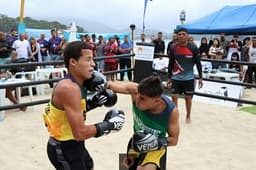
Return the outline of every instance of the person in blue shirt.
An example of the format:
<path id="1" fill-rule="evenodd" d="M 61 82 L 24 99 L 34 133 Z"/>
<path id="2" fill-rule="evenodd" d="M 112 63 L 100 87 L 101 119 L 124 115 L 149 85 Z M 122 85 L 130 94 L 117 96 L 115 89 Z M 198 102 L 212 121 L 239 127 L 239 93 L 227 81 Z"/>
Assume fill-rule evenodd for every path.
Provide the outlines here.
<path id="1" fill-rule="evenodd" d="M 123 54 L 130 54 L 132 50 L 132 44 L 129 42 L 127 34 L 124 38 L 124 42 L 120 45 L 119 50 L 120 53 Z M 131 56 L 127 56 L 127 57 L 120 58 L 119 62 L 120 64 L 120 69 L 125 69 L 126 66 L 127 70 L 129 68 L 131 68 Z M 131 71 L 128 71 L 128 77 L 129 81 L 132 81 L 132 75 Z M 124 79 L 124 72 L 121 72 L 120 75 L 120 80 L 123 81 Z"/>
<path id="2" fill-rule="evenodd" d="M 16 30 L 15 29 L 11 29 L 10 33 L 11 34 L 6 36 L 6 40 L 8 43 L 8 49 L 10 50 L 11 49 L 14 42 L 14 41 L 18 40 L 18 36 L 16 34 Z"/>
<path id="3" fill-rule="evenodd" d="M 40 37 L 41 38 L 36 41 L 38 42 L 40 46 L 40 50 L 43 62 L 44 61 L 48 60 L 47 59 L 48 53 L 48 47 L 49 45 L 47 40 L 45 40 L 45 35 L 43 34 L 41 34 Z"/>
<path id="4" fill-rule="evenodd" d="M 61 41 L 62 41 L 60 37 L 58 37 L 56 30 L 52 29 L 51 32 L 52 37 L 50 39 L 48 43 L 49 45 L 49 55 L 50 55 L 52 60 L 56 60 L 60 58 L 61 47 L 60 44 L 61 46 Z"/>

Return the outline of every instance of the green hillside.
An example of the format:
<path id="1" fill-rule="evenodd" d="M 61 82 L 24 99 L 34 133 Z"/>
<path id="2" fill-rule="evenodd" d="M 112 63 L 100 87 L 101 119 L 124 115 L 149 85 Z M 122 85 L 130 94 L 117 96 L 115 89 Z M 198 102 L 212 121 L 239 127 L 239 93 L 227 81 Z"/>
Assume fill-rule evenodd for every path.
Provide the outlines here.
<path id="1" fill-rule="evenodd" d="M 69 26 L 66 25 L 58 22 L 59 21 L 55 21 L 37 20 L 30 17 L 25 17 L 24 19 L 24 23 L 25 23 L 27 28 L 44 29 L 50 29 L 54 28 L 59 29 L 68 29 Z M 16 28 L 17 29 L 19 21 L 19 18 L 12 18 L 7 16 L 3 14 L 0 14 L 0 31 L 8 33 L 12 28 Z M 77 26 L 78 32 L 86 32 L 83 27 L 79 26 Z"/>

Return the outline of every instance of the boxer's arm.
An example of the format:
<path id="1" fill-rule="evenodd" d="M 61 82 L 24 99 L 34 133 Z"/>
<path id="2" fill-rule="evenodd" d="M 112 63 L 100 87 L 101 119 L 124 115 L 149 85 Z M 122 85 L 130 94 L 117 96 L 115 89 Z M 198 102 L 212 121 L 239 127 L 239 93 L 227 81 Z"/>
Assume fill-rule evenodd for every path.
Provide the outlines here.
<path id="1" fill-rule="evenodd" d="M 137 89 L 138 85 L 137 83 L 129 82 L 123 82 L 115 81 L 111 82 L 109 81 L 106 86 L 110 89 L 117 93 L 126 94 L 130 94 L 132 96 L 132 100 L 134 100 L 137 93 Z"/>
<path id="2" fill-rule="evenodd" d="M 167 140 L 168 146 L 173 146 L 177 145 L 179 136 L 180 129 L 179 126 L 179 112 L 177 108 L 174 108 L 171 114 L 169 126 L 168 131 L 168 135 Z"/>

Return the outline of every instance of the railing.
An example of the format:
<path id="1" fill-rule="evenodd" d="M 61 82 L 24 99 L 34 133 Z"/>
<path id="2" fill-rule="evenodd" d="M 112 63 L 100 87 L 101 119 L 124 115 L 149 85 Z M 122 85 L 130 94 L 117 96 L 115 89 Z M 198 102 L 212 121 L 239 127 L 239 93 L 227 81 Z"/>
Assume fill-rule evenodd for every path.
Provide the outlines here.
<path id="1" fill-rule="evenodd" d="M 16 63 L 10 64 L 0 65 L 0 69 L 15 68 L 20 68 L 28 66 L 47 66 L 51 65 L 52 66 L 59 65 L 63 65 L 64 63 L 64 61 L 63 60 L 60 60 L 56 61 L 38 62 L 20 63 Z M 52 83 L 55 83 L 61 80 L 62 79 L 51 79 L 47 80 L 35 80 L 28 82 L 19 83 L 6 85 L 4 84 L 0 84 L 0 89 L 3 89 L 9 87 L 15 88 L 16 87 L 20 87 L 36 85 Z M 0 106 L 0 111 L 5 110 L 7 110 L 19 108 L 26 106 L 30 106 L 48 103 L 49 101 L 49 99 L 45 99 L 43 100 L 33 101 L 24 103 L 14 104 L 4 106 Z M 136 54 L 125 54 L 121 55 L 96 57 L 94 59 L 95 61 L 107 59 L 105 58 L 114 58 L 119 59 L 117 58 L 131 57 L 135 55 Z M 114 73 L 119 73 L 129 71 L 134 71 L 134 69 L 132 68 L 126 68 L 128 69 L 115 70 L 113 71 L 103 72 L 104 75 L 106 75 Z"/>
<path id="2" fill-rule="evenodd" d="M 56 65 L 60 65 L 64 64 L 64 61 L 51 61 L 47 62 L 42 62 L 20 63 L 16 63 L 12 64 L 0 65 L 0 69 L 13 68 L 31 66 L 39 66 Z M 10 85 L 0 85 L 0 89 L 6 88 L 9 87 L 19 87 L 35 85 L 51 83 L 59 82 L 58 81 L 62 79 L 52 79 L 50 80 L 40 80 L 21 83 L 14 84 Z M 42 104 L 49 102 L 49 99 L 43 99 L 45 100 L 41 100 L 23 103 L 15 104 L 4 106 L 0 106 L 0 111 L 18 108 L 26 106 L 30 106 Z M 200 96 L 209 97 L 219 99 L 223 99 L 229 101 L 256 105 L 256 101 L 243 100 L 221 96 L 214 95 L 195 92 L 194 94 Z M 237 85 L 256 88 L 255 84 L 244 83 L 240 82 L 227 81 L 205 78 L 202 79 L 206 81 L 207 81 L 223 83 Z M 256 66 L 256 63 L 252 63 L 237 61 L 218 60 L 210 59 L 202 59 L 202 61 L 216 62 L 230 64 L 239 64 L 243 65 Z M 95 61 L 107 59 L 105 58 L 116 58 L 131 57 L 136 55 L 134 54 L 123 54 L 125 55 L 105 56 L 99 57 L 95 57 Z M 126 68 L 128 69 L 115 70 L 113 71 L 103 72 L 103 74 L 108 75 L 106 74 L 119 73 L 129 71 L 134 71 L 134 68 Z M 155 54 L 155 56 L 159 56 L 168 57 L 167 55 L 159 54 Z"/>
<path id="3" fill-rule="evenodd" d="M 256 105 L 256 101 L 252 101 L 239 99 L 222 96 L 215 95 L 203 93 L 195 92 L 194 91 L 194 95 L 196 95 L 200 96 L 213 98 L 217 99 L 221 99 L 229 101 L 242 103 Z M 234 85 L 238 85 L 247 87 L 251 87 L 256 88 L 256 84 L 247 83 L 231 81 L 224 80 L 220 80 L 205 78 L 203 78 L 204 81 L 215 82 L 221 83 Z M 230 61 L 226 60 L 208 59 L 202 58 L 201 61 L 215 62 L 227 64 L 235 64 L 242 65 L 255 66 L 256 68 L 256 63 L 251 63 L 244 61 Z M 168 55 L 158 53 L 153 56 L 160 57 L 168 57 Z M 161 73 L 165 73 L 162 71 L 155 70 L 155 71 Z M 195 78 L 198 79 L 198 77 Z"/>

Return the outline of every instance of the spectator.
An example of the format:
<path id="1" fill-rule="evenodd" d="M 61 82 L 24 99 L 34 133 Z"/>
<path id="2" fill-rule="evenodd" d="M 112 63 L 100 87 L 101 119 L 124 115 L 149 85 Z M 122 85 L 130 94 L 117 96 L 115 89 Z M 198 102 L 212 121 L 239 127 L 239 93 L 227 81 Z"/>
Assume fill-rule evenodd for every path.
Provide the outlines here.
<path id="1" fill-rule="evenodd" d="M 246 37 L 243 41 L 243 45 L 241 55 L 241 61 L 244 61 L 249 62 L 249 49 L 251 45 L 251 39 L 250 37 Z M 240 75 L 242 81 L 243 79 L 243 82 L 248 82 L 248 66 L 246 65 L 241 65 L 240 68 Z"/>
<path id="2" fill-rule="evenodd" d="M 14 104 L 18 104 L 17 96 L 16 92 L 14 96 L 13 92 L 15 89 L 11 87 L 7 87 L 6 90 L 6 95 L 9 100 Z M 16 51 L 12 51 L 10 55 L 10 61 L 8 61 L 4 64 L 8 64 L 15 63 L 17 62 L 17 53 Z M 21 70 L 17 69 L 19 68 L 11 68 L 10 70 L 9 68 L 9 73 L 10 71 L 11 75 L 14 75 Z M 7 73 L 6 72 L 2 72 L 4 70 L 1 70 L 1 73 L 2 76 L 6 76 Z M 25 106 L 26 107 L 21 107 L 20 110 L 22 111 L 26 111 L 27 107 Z"/>
<path id="3" fill-rule="evenodd" d="M 173 33 L 172 38 L 172 40 L 168 43 L 167 48 L 167 53 L 169 56 L 169 52 L 170 50 L 172 45 L 177 43 L 177 34 L 175 33 Z"/>
<path id="4" fill-rule="evenodd" d="M 228 42 L 225 37 L 225 33 L 223 32 L 221 33 L 220 34 L 220 45 L 222 46 L 223 50 L 223 58 L 222 56 L 223 60 L 225 58 L 227 58 L 228 43 Z"/>
<path id="5" fill-rule="evenodd" d="M 146 41 L 145 37 L 146 37 L 144 33 L 143 32 L 140 36 L 140 39 L 142 43 L 145 43 Z"/>
<path id="6" fill-rule="evenodd" d="M 229 69 L 233 69 L 238 72 L 240 72 L 240 65 L 238 64 L 229 64 L 229 68 L 228 66 Z M 231 57 L 231 61 L 239 61 L 239 54 L 236 52 L 234 52 Z"/>
<path id="7" fill-rule="evenodd" d="M 59 56 L 61 48 L 60 46 L 61 42 L 61 38 L 57 35 L 57 33 L 55 29 L 52 29 L 51 32 L 51 36 L 52 36 L 48 42 L 49 46 L 49 54 L 51 58 L 51 60 L 58 60 L 56 59 L 60 58 L 60 54 Z"/>
<path id="8" fill-rule="evenodd" d="M 40 47 L 40 52 L 42 57 L 42 61 L 46 61 L 49 60 L 48 57 L 48 51 L 49 45 L 47 40 L 45 40 L 45 35 L 43 34 L 41 34 L 40 37 L 41 38 L 36 41 L 39 43 Z"/>
<path id="9" fill-rule="evenodd" d="M 213 45 L 210 47 L 209 52 L 208 54 L 211 59 L 215 59 L 220 60 L 222 59 L 223 51 L 223 50 L 222 46 L 221 46 L 218 38 L 214 38 L 213 41 Z M 214 62 L 212 64 L 214 69 L 218 69 L 219 67 L 223 67 L 224 65 L 222 63 Z"/>
<path id="10" fill-rule="evenodd" d="M 23 59 L 28 61 L 29 59 L 29 55 L 31 54 L 31 50 L 29 42 L 26 40 L 25 39 L 25 35 L 22 33 L 20 33 L 19 38 L 18 40 L 14 41 L 12 48 L 15 50 L 16 50 L 17 54 L 17 59 Z"/>
<path id="11" fill-rule="evenodd" d="M 63 37 L 62 39 L 61 37 L 61 41 L 60 48 L 61 46 L 60 55 L 60 59 L 62 60 L 65 58 L 63 57 L 64 51 L 68 43 L 66 39 Z"/>
<path id="12" fill-rule="evenodd" d="M 194 39 L 191 35 L 188 39 L 188 42 L 193 44 L 196 45 L 194 41 Z"/>
<path id="13" fill-rule="evenodd" d="M 91 41 L 91 38 L 89 34 L 85 34 L 85 43 L 87 43 L 89 45 L 93 52 L 93 57 L 96 57 L 96 47 L 95 43 Z M 97 69 L 97 66 L 94 68 Z"/>
<path id="14" fill-rule="evenodd" d="M 155 47 L 154 52 L 155 53 L 159 53 L 164 54 L 165 50 L 165 43 L 162 39 L 163 35 L 162 32 L 158 32 L 158 36 L 157 39 L 153 40 L 153 43 Z"/>
<path id="15" fill-rule="evenodd" d="M 11 50 L 12 46 L 14 42 L 14 41 L 18 40 L 18 36 L 15 34 L 17 34 L 15 29 L 11 29 L 10 35 L 8 35 L 7 34 L 6 39 L 8 43 L 8 49 Z"/>
<path id="16" fill-rule="evenodd" d="M 150 40 L 151 38 L 151 42 L 152 44 L 155 39 L 156 41 L 155 35 L 151 35 Z"/>
<path id="17" fill-rule="evenodd" d="M 248 52 L 249 58 L 249 62 L 252 63 L 256 63 L 256 37 L 252 37 L 252 44 L 249 48 Z M 253 73 L 254 75 L 254 79 L 256 75 L 256 66 L 248 66 L 248 83 L 252 83 L 253 81 Z M 256 79 L 255 80 L 256 82 Z"/>
<path id="18" fill-rule="evenodd" d="M 5 33 L 1 32 L 0 33 L 0 64 L 4 64 L 5 62 L 9 60 L 9 56 L 8 43 L 6 40 L 6 38 Z"/>
<path id="19" fill-rule="evenodd" d="M 239 39 L 239 36 L 236 34 L 235 34 L 232 39 L 228 44 L 228 51 L 227 60 L 231 61 L 229 60 L 231 60 L 232 53 L 237 52 L 239 54 L 239 58 L 240 60 L 240 55 L 242 48 L 242 43 Z"/>
<path id="20" fill-rule="evenodd" d="M 115 38 L 110 36 L 109 41 L 104 47 L 104 55 L 107 56 L 111 57 L 112 56 L 116 55 L 117 51 L 118 53 L 118 48 L 116 44 L 115 43 Z M 110 71 L 117 70 L 117 62 L 115 58 L 106 58 L 104 61 L 104 71 Z M 114 73 L 110 73 L 112 74 L 108 74 L 106 77 L 107 80 L 112 80 L 112 81 L 116 80 L 116 74 Z"/>
<path id="21" fill-rule="evenodd" d="M 119 50 L 121 54 L 130 54 L 132 50 L 132 44 L 129 42 L 127 34 L 124 38 L 124 42 L 120 45 Z M 125 69 L 126 66 L 127 70 L 129 68 L 131 68 L 131 56 L 126 56 L 128 57 L 121 57 L 119 60 L 120 65 L 120 69 Z M 129 81 L 132 81 L 132 72 L 130 71 L 128 71 L 128 77 Z M 120 80 L 123 81 L 124 79 L 124 72 L 121 72 L 120 75 Z"/>
<path id="22" fill-rule="evenodd" d="M 201 56 L 204 54 L 208 55 L 207 56 L 206 58 L 208 58 L 209 46 L 207 40 L 207 38 L 206 37 L 202 37 L 201 40 L 200 47 L 199 48 L 199 52 Z"/>
<path id="23" fill-rule="evenodd" d="M 92 41 L 94 44 L 95 46 L 96 44 L 96 34 L 92 34 L 91 38 L 92 36 Z"/>
<path id="24" fill-rule="evenodd" d="M 103 40 L 103 36 L 101 35 L 99 35 L 98 38 L 98 42 L 96 44 L 96 53 L 97 57 L 103 57 L 104 55 L 104 46 L 105 44 Z M 103 72 L 104 68 L 104 60 L 98 60 L 97 63 L 97 67 L 98 71 Z"/>
<path id="25" fill-rule="evenodd" d="M 42 62 L 42 58 L 40 50 L 40 44 L 38 43 L 37 42 L 35 38 L 33 37 L 31 37 L 30 39 L 30 43 L 31 53 L 32 51 L 30 58 L 31 61 L 40 62 Z"/>

